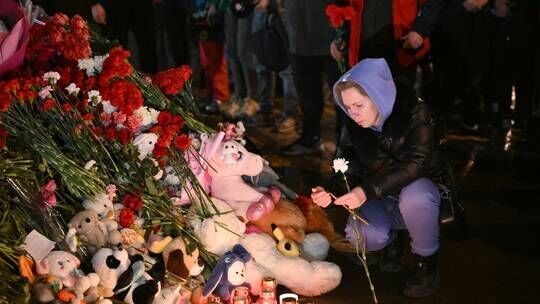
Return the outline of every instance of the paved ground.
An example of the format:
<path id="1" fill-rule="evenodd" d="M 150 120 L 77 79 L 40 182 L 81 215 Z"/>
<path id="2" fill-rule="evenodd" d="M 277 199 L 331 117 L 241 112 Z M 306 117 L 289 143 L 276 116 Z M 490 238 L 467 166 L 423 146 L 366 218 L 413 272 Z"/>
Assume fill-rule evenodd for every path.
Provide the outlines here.
<path id="1" fill-rule="evenodd" d="M 540 151 L 540 142 L 538 134 L 525 134 L 487 127 L 479 136 L 466 136 L 462 134 L 450 134 L 446 141 L 452 151 L 454 166 L 462 178 L 463 196 L 469 228 L 468 238 L 463 241 L 454 241 L 443 235 L 440 259 L 441 289 L 436 295 L 418 300 L 406 299 L 399 294 L 408 270 L 395 274 L 382 273 L 375 267 L 370 268 L 380 303 L 540 303 L 540 258 Z M 333 121 L 335 114 L 332 107 L 327 105 L 323 119 L 324 133 L 323 153 L 315 156 L 285 157 L 278 154 L 278 148 L 293 141 L 297 133 L 279 134 L 271 128 L 250 128 L 247 133 L 262 154 L 281 175 L 284 183 L 300 193 L 308 193 L 309 189 L 325 180 L 330 175 L 330 165 L 334 148 L 332 142 L 334 126 Z M 343 276 L 341 285 L 334 291 L 314 299 L 316 304 L 344 304 L 373 303 L 367 280 L 362 269 L 342 254 L 332 250 L 329 259 L 342 266 Z M 338 229 L 342 230 L 347 215 L 337 208 L 328 210 Z"/>

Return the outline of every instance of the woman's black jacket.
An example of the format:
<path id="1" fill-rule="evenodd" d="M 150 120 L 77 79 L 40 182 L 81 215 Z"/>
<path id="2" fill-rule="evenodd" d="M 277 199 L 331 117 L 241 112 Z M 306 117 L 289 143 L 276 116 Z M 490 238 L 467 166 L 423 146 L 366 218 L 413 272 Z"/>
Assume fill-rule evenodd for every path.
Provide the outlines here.
<path id="1" fill-rule="evenodd" d="M 382 133 L 369 128 L 363 128 L 347 117 L 341 133 L 340 140 L 335 157 L 342 157 L 350 162 L 348 173 L 351 187 L 359 186 L 363 188 L 368 200 L 373 199 L 381 199 L 389 195 L 399 194 L 401 189 L 421 177 L 438 178 L 442 167 L 436 152 L 438 141 L 435 134 L 435 123 L 426 103 L 421 100 L 411 91 L 398 84 L 396 101 L 391 114 L 383 124 Z M 344 178 L 339 174 L 335 174 L 331 188 L 335 189 L 337 183 Z M 341 188 L 334 191 L 344 192 Z"/>

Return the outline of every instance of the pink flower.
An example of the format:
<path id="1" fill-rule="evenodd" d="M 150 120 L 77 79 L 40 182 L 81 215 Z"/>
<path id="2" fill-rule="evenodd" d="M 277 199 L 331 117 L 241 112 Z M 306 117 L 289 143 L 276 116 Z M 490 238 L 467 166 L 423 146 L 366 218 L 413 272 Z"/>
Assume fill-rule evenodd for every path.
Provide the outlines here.
<path id="1" fill-rule="evenodd" d="M 138 115 L 131 115 L 127 118 L 126 127 L 127 127 L 134 133 L 138 132 L 142 124 L 142 117 L 141 117 Z"/>
<path id="2" fill-rule="evenodd" d="M 117 187 L 113 184 L 108 184 L 110 185 L 106 186 L 106 190 L 108 197 L 112 202 L 116 196 Z"/>
<path id="3" fill-rule="evenodd" d="M 123 125 L 123 124 L 126 120 L 127 119 L 127 115 L 121 112 L 116 112 L 112 114 L 114 122 L 117 125 Z"/>
<path id="4" fill-rule="evenodd" d="M 42 202 L 43 202 L 49 206 L 55 206 L 57 202 L 56 195 L 55 197 L 56 184 L 54 180 L 50 180 L 44 185 L 42 185 L 40 190 Z"/>
<path id="5" fill-rule="evenodd" d="M 112 117 L 111 115 L 106 113 L 107 112 L 103 112 L 99 115 L 101 116 L 102 123 L 105 127 L 109 126 L 112 122 Z"/>

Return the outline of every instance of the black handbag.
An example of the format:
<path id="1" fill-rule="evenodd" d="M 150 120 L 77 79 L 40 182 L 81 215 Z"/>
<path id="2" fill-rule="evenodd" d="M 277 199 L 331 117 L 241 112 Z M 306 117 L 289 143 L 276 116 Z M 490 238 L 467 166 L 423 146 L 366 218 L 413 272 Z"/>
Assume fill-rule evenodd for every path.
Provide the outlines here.
<path id="1" fill-rule="evenodd" d="M 448 238 L 457 241 L 466 239 L 468 235 L 468 227 L 465 213 L 465 209 L 458 189 L 459 189 L 453 168 L 450 163 L 450 162 L 444 159 L 443 174 L 437 182 L 440 194 L 440 199 L 441 203 L 440 207 L 439 220 L 441 228 L 441 232 Z"/>

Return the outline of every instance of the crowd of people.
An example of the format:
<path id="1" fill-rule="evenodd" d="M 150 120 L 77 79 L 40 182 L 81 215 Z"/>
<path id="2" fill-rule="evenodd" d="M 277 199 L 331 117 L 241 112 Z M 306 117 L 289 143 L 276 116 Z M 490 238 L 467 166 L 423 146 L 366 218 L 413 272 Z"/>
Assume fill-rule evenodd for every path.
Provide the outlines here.
<path id="1" fill-rule="evenodd" d="M 483 124 L 506 127 L 527 128 L 539 99 L 539 53 L 537 39 L 539 32 L 539 2 L 532 0 L 425 0 L 419 1 L 325 0 L 101 0 L 35 0 L 50 13 L 61 11 L 69 15 L 78 14 L 101 25 L 110 38 L 118 40 L 122 45 L 136 48 L 139 68 L 149 74 L 169 67 L 187 64 L 202 71 L 201 86 L 206 89 L 205 110 L 212 113 L 221 111 L 231 118 L 240 118 L 250 127 L 275 125 L 277 131 L 286 132 L 300 126 L 300 138 L 282 150 L 285 155 L 296 155 L 316 152 L 320 142 L 320 123 L 325 97 L 320 87 L 331 86 L 340 77 L 337 61 L 345 60 L 349 68 L 363 58 L 385 58 L 395 78 L 411 87 L 421 85 L 419 93 L 441 117 L 451 125 L 474 133 Z M 279 18 L 285 34 L 289 65 L 276 70 L 261 61 L 259 39 L 252 39 L 258 31 L 275 30 L 268 22 L 273 17 Z M 337 39 L 335 30 L 329 24 L 325 9 L 330 3 L 354 8 L 354 16 L 345 26 L 345 37 Z M 274 101 L 277 87 L 284 100 L 281 118 L 274 117 Z M 337 127 L 341 128 L 343 117 L 337 114 Z M 131 31 L 134 43 L 127 43 Z"/>
<path id="2" fill-rule="evenodd" d="M 316 186 L 312 189 L 312 201 L 325 207 L 332 203 L 357 210 L 371 225 L 364 225 L 351 217 L 346 229 L 347 239 L 354 244 L 361 233 L 369 251 L 382 251 L 380 266 L 383 271 L 399 271 L 404 241 L 399 231 L 407 231 L 411 239 L 411 250 L 415 258 L 415 272 L 407 279 L 403 293 L 410 297 L 423 297 L 434 293 L 439 281 L 437 258 L 439 250 L 439 214 L 441 199 L 438 171 L 436 126 L 437 120 L 466 132 L 478 132 L 482 125 L 526 130 L 530 121 L 539 114 L 536 108 L 540 97 L 540 51 L 538 41 L 540 30 L 540 2 L 536 0 L 353 0 L 344 1 L 312 0 L 83 0 L 76 1 L 42 0 L 44 7 L 70 14 L 78 13 L 102 25 L 110 36 L 127 46 L 129 30 L 134 34 L 141 70 L 148 73 L 172 66 L 188 64 L 203 71 L 204 87 L 208 97 L 203 110 L 212 113 L 221 112 L 232 118 L 242 119 L 248 127 L 275 126 L 277 131 L 284 133 L 299 126 L 299 139 L 280 150 L 284 155 L 300 155 L 318 152 L 321 135 L 321 121 L 325 99 L 323 87 L 329 86 L 336 107 L 337 155 L 350 161 L 351 169 L 348 173 L 355 176 L 351 189 L 333 189 Z M 326 8 L 330 3 L 350 7 L 349 20 L 338 36 L 328 21 Z M 277 87 L 282 89 L 283 102 L 282 117 L 275 119 L 274 102 Z M 273 49 L 286 47 L 284 59 Z M 345 62 L 349 69 L 342 72 L 339 62 Z"/>

